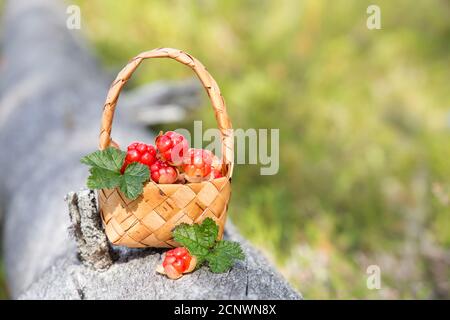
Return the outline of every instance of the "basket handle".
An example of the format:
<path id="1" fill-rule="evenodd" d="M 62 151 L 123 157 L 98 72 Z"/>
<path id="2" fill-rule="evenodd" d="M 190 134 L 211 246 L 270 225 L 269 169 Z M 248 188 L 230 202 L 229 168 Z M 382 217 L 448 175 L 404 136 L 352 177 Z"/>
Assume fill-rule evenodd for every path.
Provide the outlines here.
<path id="1" fill-rule="evenodd" d="M 149 51 L 143 52 L 132 59 L 119 73 L 111 85 L 104 105 L 99 140 L 99 149 L 102 150 L 111 145 L 117 145 L 111 138 L 111 132 L 113 119 L 116 105 L 121 91 L 125 84 L 130 78 L 133 73 L 144 59 L 153 58 L 170 58 L 190 67 L 197 75 L 208 95 L 214 110 L 217 124 L 221 134 L 222 154 L 222 165 L 227 177 L 231 179 L 233 168 L 233 158 L 234 144 L 232 126 L 231 122 L 227 113 L 225 102 L 222 96 L 219 88 L 216 82 L 203 65 L 195 58 L 189 54 L 177 49 L 169 48 L 158 48 Z"/>

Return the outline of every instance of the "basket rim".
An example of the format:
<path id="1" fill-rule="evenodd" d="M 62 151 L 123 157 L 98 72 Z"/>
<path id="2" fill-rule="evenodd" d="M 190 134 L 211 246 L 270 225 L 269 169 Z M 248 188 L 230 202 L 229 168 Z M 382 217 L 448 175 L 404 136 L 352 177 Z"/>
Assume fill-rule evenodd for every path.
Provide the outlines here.
<path id="1" fill-rule="evenodd" d="M 126 83 L 143 60 L 154 58 L 168 58 L 173 59 L 191 68 L 196 74 L 207 93 L 214 111 L 218 129 L 220 131 L 222 151 L 222 170 L 229 179 L 232 176 L 234 164 L 234 136 L 231 121 L 228 114 L 224 98 L 217 83 L 201 62 L 191 55 L 178 49 L 170 48 L 157 48 L 152 50 L 143 52 L 132 58 L 124 68 L 120 71 L 110 87 L 104 104 L 99 139 L 99 149 L 102 150 L 110 146 L 118 146 L 116 142 L 111 139 L 112 125 L 116 106 L 122 89 Z"/>

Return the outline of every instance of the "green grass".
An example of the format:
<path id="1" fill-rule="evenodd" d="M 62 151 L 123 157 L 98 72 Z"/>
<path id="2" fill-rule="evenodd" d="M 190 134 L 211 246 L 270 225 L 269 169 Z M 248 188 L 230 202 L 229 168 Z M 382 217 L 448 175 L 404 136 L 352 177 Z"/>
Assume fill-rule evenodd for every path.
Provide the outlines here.
<path id="1" fill-rule="evenodd" d="M 432 263 L 422 247 L 426 242 L 438 251 L 450 249 L 450 210 L 448 202 L 450 169 L 449 126 L 449 45 L 450 41 L 449 6 L 446 1 L 376 1 L 382 10 L 382 30 L 371 31 L 366 28 L 366 7 L 375 1 L 348 0 L 334 1 L 313 0 L 309 1 L 129 1 L 115 5 L 103 0 L 90 1 L 78 0 L 82 8 L 84 31 L 93 43 L 105 66 L 116 70 L 138 52 L 160 46 L 176 47 L 190 52 L 205 64 L 221 85 L 235 128 L 280 128 L 281 168 L 277 176 L 259 176 L 259 166 L 237 166 L 233 182 L 233 196 L 229 213 L 243 234 L 264 250 L 291 282 L 308 298 L 421 298 L 436 297 L 437 278 L 429 276 Z M 146 63 L 134 77 L 131 86 L 162 78 L 177 79 L 191 75 L 190 70 L 172 62 L 159 60 Z M 194 119 L 205 120 L 205 126 L 215 126 L 212 110 L 205 99 L 204 106 L 183 123 L 177 123 L 162 128 L 190 127 Z M 366 286 L 366 266 L 378 264 L 382 272 L 382 290 L 369 291 Z"/>

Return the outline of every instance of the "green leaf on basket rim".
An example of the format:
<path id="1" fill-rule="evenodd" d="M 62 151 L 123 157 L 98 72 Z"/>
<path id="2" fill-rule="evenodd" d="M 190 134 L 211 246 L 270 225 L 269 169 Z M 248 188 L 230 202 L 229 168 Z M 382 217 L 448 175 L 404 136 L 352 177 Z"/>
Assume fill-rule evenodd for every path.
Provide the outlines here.
<path id="1" fill-rule="evenodd" d="M 143 191 L 143 185 L 149 178 L 149 170 L 147 166 L 140 163 L 135 162 L 128 165 L 125 171 L 119 184 L 120 190 L 125 194 L 128 199 L 134 199 L 138 197 Z"/>
<path id="2" fill-rule="evenodd" d="M 98 150 L 82 158 L 81 162 L 91 167 L 95 167 L 109 171 L 119 172 L 124 162 L 126 156 L 126 152 L 125 152 L 113 147 L 109 147 L 104 150 Z"/>
<path id="3" fill-rule="evenodd" d="M 89 171 L 90 175 L 87 180 L 87 187 L 91 189 L 110 189 L 118 187 L 123 194 L 128 198 L 132 200 L 136 199 L 143 191 L 143 184 L 150 178 L 150 173 L 147 166 L 137 162 L 129 164 L 122 175 L 121 170 L 127 153 L 113 147 L 108 147 L 107 149 L 96 151 L 82 158 L 81 162 L 91 167 Z"/>

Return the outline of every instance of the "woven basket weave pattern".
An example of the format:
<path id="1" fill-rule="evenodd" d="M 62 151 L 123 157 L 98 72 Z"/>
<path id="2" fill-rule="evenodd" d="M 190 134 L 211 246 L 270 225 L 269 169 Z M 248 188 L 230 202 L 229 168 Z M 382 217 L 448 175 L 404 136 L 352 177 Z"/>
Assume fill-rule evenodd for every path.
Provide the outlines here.
<path id="1" fill-rule="evenodd" d="M 217 123 L 221 134 L 222 152 L 222 172 L 225 176 L 214 180 L 197 183 L 179 184 L 156 184 L 152 180 L 144 185 L 143 194 L 134 200 L 127 199 L 118 188 L 114 189 L 104 189 L 99 191 L 99 207 L 106 234 L 112 244 L 130 247 L 175 247 L 179 245 L 172 239 L 172 231 L 179 223 L 199 223 L 209 216 L 219 225 L 219 238 L 222 238 L 231 191 L 231 178 L 233 167 L 233 149 L 234 145 L 231 122 L 226 111 L 225 102 L 215 81 L 200 62 L 190 55 L 179 50 L 170 48 L 161 48 L 141 53 L 135 57 L 121 70 L 111 86 L 107 96 L 103 111 L 100 134 L 100 150 L 117 145 L 110 137 L 115 108 L 122 88 L 142 61 L 149 58 L 170 58 L 188 66 L 197 74 L 209 97 L 214 110 Z"/>

